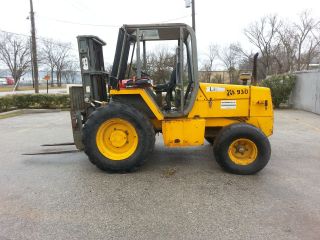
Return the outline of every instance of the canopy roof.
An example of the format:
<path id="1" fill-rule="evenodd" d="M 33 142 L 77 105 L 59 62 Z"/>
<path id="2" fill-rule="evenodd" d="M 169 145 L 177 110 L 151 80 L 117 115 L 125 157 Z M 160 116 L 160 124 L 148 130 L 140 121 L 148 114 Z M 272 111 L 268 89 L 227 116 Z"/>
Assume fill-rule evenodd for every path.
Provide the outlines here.
<path id="1" fill-rule="evenodd" d="M 185 30 L 184 32 L 184 36 L 187 36 L 189 26 L 185 24 L 181 23 L 171 23 L 167 24 L 141 24 L 127 25 L 123 25 L 123 27 L 127 32 L 128 33 L 132 35 L 136 35 L 137 28 L 142 33 L 143 39 L 144 40 L 148 41 L 149 40 L 178 40 L 180 37 L 180 31 L 179 31 L 181 27 Z"/>

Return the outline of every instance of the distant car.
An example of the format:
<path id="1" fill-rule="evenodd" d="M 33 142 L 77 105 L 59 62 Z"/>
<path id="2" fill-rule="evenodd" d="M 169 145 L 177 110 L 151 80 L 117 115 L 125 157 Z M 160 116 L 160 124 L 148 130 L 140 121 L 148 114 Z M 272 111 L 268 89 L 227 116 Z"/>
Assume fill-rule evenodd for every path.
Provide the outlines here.
<path id="1" fill-rule="evenodd" d="M 10 77 L 6 77 L 7 83 L 9 85 L 14 85 L 14 79 Z"/>
<path id="2" fill-rule="evenodd" d="M 14 85 L 14 79 L 10 77 L 0 77 L 0 85 Z"/>
<path id="3" fill-rule="evenodd" d="M 0 78 L 0 85 L 7 85 L 7 81 L 6 78 Z"/>

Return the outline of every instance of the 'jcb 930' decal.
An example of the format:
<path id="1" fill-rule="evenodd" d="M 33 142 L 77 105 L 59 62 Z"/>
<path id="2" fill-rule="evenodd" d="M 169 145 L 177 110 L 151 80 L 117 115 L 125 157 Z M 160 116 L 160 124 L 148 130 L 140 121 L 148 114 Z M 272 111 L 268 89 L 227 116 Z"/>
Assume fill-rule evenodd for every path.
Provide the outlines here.
<path id="1" fill-rule="evenodd" d="M 247 94 L 249 93 L 248 89 L 240 89 L 232 90 L 234 89 L 228 90 L 227 88 L 227 96 L 240 95 Z"/>

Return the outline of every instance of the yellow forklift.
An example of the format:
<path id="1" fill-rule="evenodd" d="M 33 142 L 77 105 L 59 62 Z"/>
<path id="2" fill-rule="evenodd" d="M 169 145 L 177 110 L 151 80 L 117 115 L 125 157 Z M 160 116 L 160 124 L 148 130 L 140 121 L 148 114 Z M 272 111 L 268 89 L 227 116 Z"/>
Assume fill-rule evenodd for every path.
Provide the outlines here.
<path id="1" fill-rule="evenodd" d="M 103 61 L 103 53 L 102 49 L 105 44 L 102 40 L 94 36 L 78 36 L 78 43 L 83 86 L 70 88 L 71 104 L 71 118 L 75 143 L 78 149 L 84 150 L 91 162 L 101 169 L 110 172 L 130 172 L 135 170 L 147 160 L 154 148 L 156 133 L 162 133 L 165 146 L 170 147 L 186 147 L 204 145 L 205 139 L 213 145 L 214 158 L 222 168 L 229 172 L 237 174 L 253 174 L 264 168 L 270 159 L 271 150 L 268 138 L 273 133 L 273 109 L 270 90 L 266 88 L 253 86 L 200 83 L 198 79 L 198 66 L 196 38 L 193 29 L 187 25 L 179 24 L 162 24 L 124 25 L 119 30 L 113 65 L 111 73 L 105 72 Z M 162 84 L 153 84 L 152 77 L 146 70 L 147 48 L 148 44 L 155 41 L 175 44 L 175 61 L 170 78 L 164 79 Z"/>

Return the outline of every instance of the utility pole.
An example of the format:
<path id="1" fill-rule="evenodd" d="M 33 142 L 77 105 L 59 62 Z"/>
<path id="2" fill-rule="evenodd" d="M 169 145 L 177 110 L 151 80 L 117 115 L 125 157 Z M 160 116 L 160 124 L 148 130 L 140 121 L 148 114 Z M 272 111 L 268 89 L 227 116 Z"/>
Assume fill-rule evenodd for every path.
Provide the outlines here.
<path id="1" fill-rule="evenodd" d="M 195 23 L 195 0 L 185 0 L 185 4 L 186 8 L 190 8 L 190 4 L 192 8 L 192 27 L 194 31 L 196 30 Z"/>
<path id="2" fill-rule="evenodd" d="M 192 0 L 192 26 L 194 31 L 196 31 L 195 22 L 195 0 Z"/>
<path id="3" fill-rule="evenodd" d="M 36 40 L 35 31 L 35 24 L 34 17 L 33 4 L 32 0 L 30 0 L 30 11 L 31 29 L 31 34 L 32 52 L 32 59 L 34 83 L 35 93 L 39 93 L 39 84 L 38 73 L 37 54 Z"/>
<path id="4" fill-rule="evenodd" d="M 31 58 L 31 68 L 32 80 L 32 84 L 33 88 L 35 88 L 34 77 L 34 73 L 33 62 L 33 58 L 32 54 L 33 56 L 32 51 L 32 39 L 30 36 L 30 44 Z"/>

